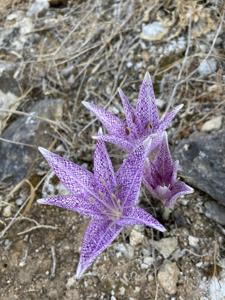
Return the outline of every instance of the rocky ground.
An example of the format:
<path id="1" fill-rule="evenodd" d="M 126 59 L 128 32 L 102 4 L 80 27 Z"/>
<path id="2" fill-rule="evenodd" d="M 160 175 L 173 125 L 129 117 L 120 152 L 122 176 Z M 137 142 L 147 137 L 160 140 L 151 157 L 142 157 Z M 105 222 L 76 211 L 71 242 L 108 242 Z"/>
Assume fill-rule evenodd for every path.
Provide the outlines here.
<path id="1" fill-rule="evenodd" d="M 224 245 L 225 223 L 225 131 L 224 110 L 225 72 L 224 64 L 225 52 L 224 1 L 191 1 L 187 0 L 151 1 L 86 1 L 40 0 L 32 1 L 6 0 L 0 6 L 0 160 L 0 281 L 1 299 L 134 299 L 181 299 L 220 300 L 225 299 L 225 249 Z M 84 100 L 93 101 L 106 106 L 119 116 L 122 110 L 117 90 L 121 86 L 133 102 L 136 98 L 140 83 L 147 69 L 152 75 L 159 111 L 163 113 L 175 105 L 183 103 L 184 107 L 169 130 L 169 136 L 174 157 L 179 158 L 182 168 L 180 176 L 195 189 L 195 193 L 178 200 L 173 209 L 166 210 L 143 189 L 140 204 L 159 219 L 168 230 L 163 234 L 141 226 L 127 229 L 97 260 L 80 281 L 76 281 L 73 277 L 79 257 L 79 249 L 88 220 L 74 213 L 55 208 L 37 205 L 36 199 L 46 196 L 66 193 L 65 189 L 59 182 L 37 151 L 37 146 L 44 146 L 91 169 L 95 143 L 90 137 L 99 130 L 99 125 L 80 103 Z M 121 155 L 115 147 L 108 147 L 116 167 L 121 162 Z"/>

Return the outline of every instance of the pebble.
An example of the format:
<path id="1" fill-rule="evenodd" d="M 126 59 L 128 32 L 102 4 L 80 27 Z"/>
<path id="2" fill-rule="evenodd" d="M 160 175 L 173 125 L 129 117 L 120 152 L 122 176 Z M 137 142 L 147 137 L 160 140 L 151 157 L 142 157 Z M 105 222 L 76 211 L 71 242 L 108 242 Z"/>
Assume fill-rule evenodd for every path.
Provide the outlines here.
<path id="1" fill-rule="evenodd" d="M 126 290 L 123 286 L 119 288 L 119 293 L 122 297 L 123 295 L 124 297 Z"/>
<path id="2" fill-rule="evenodd" d="M 169 257 L 177 248 L 178 246 L 178 242 L 176 237 L 167 237 L 169 238 L 164 238 L 159 241 L 153 241 L 152 245 L 156 248 L 165 259 Z"/>
<path id="3" fill-rule="evenodd" d="M 223 117 L 222 116 L 218 116 L 216 117 L 215 117 L 209 120 L 204 123 L 201 129 L 201 131 L 208 132 L 215 130 L 219 130 L 221 128 L 222 124 Z"/>
<path id="4" fill-rule="evenodd" d="M 163 109 L 165 106 L 166 102 L 164 100 L 157 98 L 156 100 L 156 104 L 159 109 Z"/>
<path id="5" fill-rule="evenodd" d="M 144 234 L 140 232 L 135 229 L 132 229 L 131 233 L 130 231 L 130 245 L 134 247 L 138 245 L 143 243 L 144 238 Z"/>
<path id="6" fill-rule="evenodd" d="M 76 280 L 75 276 L 70 277 L 67 281 L 66 286 L 67 289 L 69 289 L 75 285 L 76 281 Z"/>
<path id="7" fill-rule="evenodd" d="M 120 243 L 116 245 L 116 250 L 118 251 L 117 256 L 118 257 L 119 257 L 123 254 L 126 257 L 130 259 L 133 258 L 134 254 L 134 250 L 133 247 L 132 247 L 128 244 L 124 245 L 123 243 Z"/>
<path id="8" fill-rule="evenodd" d="M 148 269 L 154 262 L 154 261 L 153 257 L 148 256 L 150 257 L 146 257 L 143 259 L 143 263 L 141 265 L 141 269 Z"/>
<path id="9" fill-rule="evenodd" d="M 202 61 L 199 66 L 198 69 L 199 74 L 203 76 L 206 76 L 216 72 L 217 68 L 217 63 L 215 59 L 214 58 L 210 58 L 206 60 L 204 60 Z"/>
<path id="10" fill-rule="evenodd" d="M 44 14 L 45 14 L 49 7 L 49 1 L 47 0 L 36 0 L 31 6 L 28 11 L 27 14 L 29 17 L 36 16 L 40 16 Z"/>
<path id="11" fill-rule="evenodd" d="M 177 283 L 179 274 L 179 270 L 175 262 L 166 261 L 161 267 L 158 273 L 158 281 L 160 285 L 166 293 L 170 295 L 174 295 L 176 293 L 177 289 Z"/>
<path id="12" fill-rule="evenodd" d="M 12 209 L 11 205 L 7 205 L 9 206 L 4 207 L 3 212 L 3 216 L 6 218 L 11 217 L 12 213 Z"/>
<path id="13" fill-rule="evenodd" d="M 154 22 L 143 26 L 141 36 L 142 39 L 150 41 L 154 41 L 159 40 L 168 32 L 168 28 L 165 27 L 161 22 L 157 21 Z"/>
<path id="14" fill-rule="evenodd" d="M 198 247 L 199 239 L 196 237 L 189 235 L 188 240 L 190 246 L 196 248 Z"/>

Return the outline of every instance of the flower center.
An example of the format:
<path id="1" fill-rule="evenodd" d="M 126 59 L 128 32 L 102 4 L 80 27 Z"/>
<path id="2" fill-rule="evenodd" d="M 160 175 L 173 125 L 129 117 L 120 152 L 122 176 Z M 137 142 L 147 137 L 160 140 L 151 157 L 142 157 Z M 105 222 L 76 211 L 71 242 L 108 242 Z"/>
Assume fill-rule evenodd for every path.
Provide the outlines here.
<path id="1" fill-rule="evenodd" d="M 110 220 L 115 221 L 119 220 L 122 217 L 123 213 L 123 209 L 121 205 L 121 202 L 117 195 L 120 189 L 117 185 L 114 190 L 117 192 L 111 192 L 103 178 L 100 178 L 100 181 L 104 188 L 105 192 L 102 192 L 101 190 L 98 192 L 99 196 L 99 201 L 104 205 L 103 214 L 107 216 Z"/>

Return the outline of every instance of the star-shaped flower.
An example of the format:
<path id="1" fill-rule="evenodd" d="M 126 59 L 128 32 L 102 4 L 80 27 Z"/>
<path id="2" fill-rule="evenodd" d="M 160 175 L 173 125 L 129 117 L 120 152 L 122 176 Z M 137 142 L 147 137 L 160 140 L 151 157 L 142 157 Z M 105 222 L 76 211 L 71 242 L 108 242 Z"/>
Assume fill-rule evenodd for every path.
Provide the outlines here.
<path id="1" fill-rule="evenodd" d="M 112 242 L 119 234 L 125 225 L 143 224 L 152 227 L 161 231 L 165 231 L 165 228 L 155 219 L 151 215 L 141 208 L 137 206 L 146 152 L 143 146 L 138 147 L 134 152 L 130 154 L 120 167 L 117 172 L 114 172 L 112 165 L 105 146 L 104 142 L 98 140 L 94 157 L 94 168 L 93 173 L 78 165 L 46 150 L 40 147 L 41 152 L 66 188 L 70 191 L 71 195 L 67 196 L 58 196 L 51 198 L 38 200 L 38 203 L 52 205 L 75 211 L 83 215 L 92 217 L 85 234 L 81 251 L 79 263 L 77 269 L 76 277 L 79 278 L 83 273 L 92 263 Z"/>
<path id="2" fill-rule="evenodd" d="M 179 166 L 178 161 L 173 162 L 169 148 L 167 134 L 168 133 L 164 132 L 159 148 L 156 153 L 151 153 L 145 164 L 143 177 L 143 181 L 145 185 L 153 197 L 162 201 L 167 208 L 173 205 L 178 197 L 182 195 L 189 194 L 193 192 L 192 188 L 183 182 L 177 179 L 177 173 Z"/>
<path id="3" fill-rule="evenodd" d="M 102 108 L 91 103 L 84 101 L 82 102 L 86 108 L 90 110 L 101 122 L 108 131 L 108 135 L 99 135 L 95 138 L 108 142 L 110 142 L 129 152 L 133 150 L 152 135 L 161 133 L 167 129 L 171 122 L 183 105 L 178 106 L 160 119 L 159 116 L 156 104 L 152 82 L 149 73 L 146 73 L 142 84 L 140 90 L 136 107 L 134 108 L 129 102 L 127 98 L 120 88 L 119 91 L 125 115 L 125 120 L 121 120 L 116 116 Z"/>

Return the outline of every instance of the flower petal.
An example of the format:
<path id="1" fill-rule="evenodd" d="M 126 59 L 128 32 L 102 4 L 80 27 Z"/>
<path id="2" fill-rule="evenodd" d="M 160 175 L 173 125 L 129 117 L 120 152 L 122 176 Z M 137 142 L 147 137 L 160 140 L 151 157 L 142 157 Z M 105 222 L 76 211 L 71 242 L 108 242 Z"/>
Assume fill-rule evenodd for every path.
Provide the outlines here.
<path id="1" fill-rule="evenodd" d="M 160 120 L 158 129 L 157 130 L 157 131 L 162 132 L 167 129 L 172 121 L 175 117 L 176 115 L 183 106 L 183 104 L 176 106 L 173 110 L 168 113 Z"/>
<path id="2" fill-rule="evenodd" d="M 128 209 L 127 212 L 128 210 L 127 216 L 125 216 L 117 223 L 122 226 L 137 225 L 145 225 L 153 228 L 163 232 L 166 231 L 165 227 L 158 222 L 151 214 L 147 213 L 144 209 L 137 207 L 136 207 L 131 210 Z"/>
<path id="3" fill-rule="evenodd" d="M 97 142 L 94 157 L 94 175 L 97 182 L 101 182 L 103 179 L 106 183 L 107 187 L 111 190 L 116 186 L 116 181 L 115 174 L 113 169 L 112 164 L 110 159 L 104 142 L 99 140 Z"/>
<path id="4" fill-rule="evenodd" d="M 136 127 L 134 123 L 135 117 L 135 113 L 133 108 L 129 102 L 128 98 L 126 96 L 120 88 L 118 89 L 119 93 L 122 103 L 124 111 L 124 113 L 126 118 L 126 122 L 128 127 L 134 135 L 137 134 Z"/>
<path id="5" fill-rule="evenodd" d="M 135 204 L 133 203 L 137 203 L 140 190 L 141 183 L 143 171 L 145 157 L 145 150 L 143 145 L 135 149 L 128 157 L 123 163 L 119 169 L 116 174 L 116 178 L 119 189 L 117 197 L 121 202 L 124 208 Z"/>
<path id="6" fill-rule="evenodd" d="M 102 107 L 97 106 L 94 104 L 84 101 L 81 103 L 96 116 L 104 126 L 110 134 L 122 135 L 122 137 L 125 133 L 124 125 L 122 121 L 116 116 L 107 111 Z"/>
<path id="7" fill-rule="evenodd" d="M 147 72 L 142 83 L 139 94 L 136 109 L 136 113 L 140 122 L 142 127 L 145 128 L 149 125 L 153 128 L 157 128 L 159 123 L 159 119 L 158 112 L 156 104 L 153 86 L 151 79 L 150 74 Z"/>
<path id="8" fill-rule="evenodd" d="M 86 193 L 90 196 L 96 197 L 94 190 L 95 190 L 95 183 L 93 174 L 87 170 L 72 162 L 63 158 L 62 157 L 51 152 L 43 148 L 39 148 L 39 150 L 48 162 L 51 167 L 60 180 L 71 193 Z"/>
<path id="9" fill-rule="evenodd" d="M 131 143 L 127 141 L 123 138 L 120 138 L 116 136 L 106 135 L 99 135 L 97 136 L 92 137 L 94 138 L 103 141 L 111 143 L 116 145 L 120 148 L 121 148 L 126 151 L 131 151 L 134 145 Z"/>
<path id="10" fill-rule="evenodd" d="M 183 195 L 192 193 L 195 191 L 192 188 L 183 182 L 181 181 L 177 181 L 173 186 L 171 190 L 171 198 L 166 201 L 165 205 L 166 207 L 170 207 L 176 202 L 177 198 Z"/>
<path id="11" fill-rule="evenodd" d="M 164 184 L 168 185 L 172 183 L 172 176 L 174 176 L 174 169 L 175 165 L 172 159 L 168 143 L 168 137 L 166 132 L 164 132 L 161 144 L 155 160 L 151 163 L 152 170 L 154 169 L 155 172 L 152 175 L 156 181 L 157 177 L 159 180 L 159 184 L 162 183 L 166 183 Z"/>
<path id="12" fill-rule="evenodd" d="M 93 219 L 88 226 L 84 237 L 80 256 L 80 260 L 78 265 L 76 274 L 76 278 L 80 278 L 84 272 L 92 263 L 97 257 L 99 255 L 111 244 L 114 239 L 118 236 L 122 229 L 122 227 L 110 221 L 108 221 Z"/>
<path id="13" fill-rule="evenodd" d="M 79 213 L 86 216 L 97 217 L 102 217 L 102 215 L 100 211 L 96 208 L 95 203 L 90 201 L 81 195 L 77 196 L 71 195 L 67 195 L 69 196 L 59 196 L 43 199 L 39 199 L 36 201 L 40 204 L 43 204 L 55 206 L 69 210 L 71 210 Z"/>

